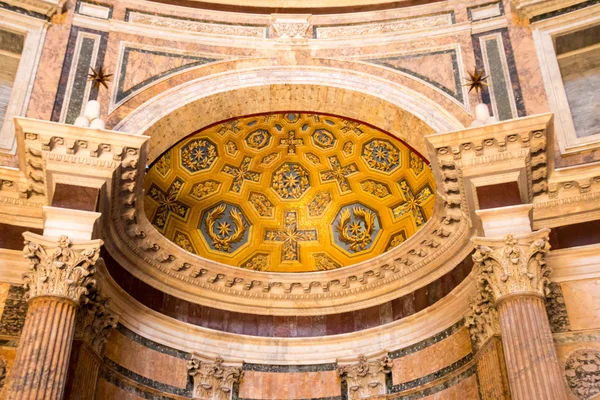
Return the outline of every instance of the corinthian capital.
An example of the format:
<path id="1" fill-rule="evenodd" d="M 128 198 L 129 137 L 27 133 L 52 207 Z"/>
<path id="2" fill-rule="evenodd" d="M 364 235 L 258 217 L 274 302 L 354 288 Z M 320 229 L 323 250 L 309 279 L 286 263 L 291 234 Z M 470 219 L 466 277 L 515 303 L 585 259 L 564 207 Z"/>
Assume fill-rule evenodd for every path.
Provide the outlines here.
<path id="1" fill-rule="evenodd" d="M 510 233 L 502 238 L 495 238 L 473 237 L 472 242 L 477 246 L 473 258 L 479 281 L 492 293 L 496 302 L 509 294 L 530 293 L 545 296 L 551 270 L 546 264 L 546 255 L 550 248 L 548 241 L 549 228 L 531 233 L 517 236 Z"/>
<path id="2" fill-rule="evenodd" d="M 42 296 L 53 296 L 67 298 L 79 304 L 82 296 L 88 294 L 88 288 L 96 286 L 96 282 L 93 278 L 95 271 L 95 264 L 99 256 L 99 251 L 103 241 L 95 240 L 72 242 L 65 235 L 58 238 L 50 238 L 26 232 L 24 236 L 25 240 L 24 257 L 29 259 L 29 272 L 23 276 L 25 282 L 26 294 L 27 299 Z"/>

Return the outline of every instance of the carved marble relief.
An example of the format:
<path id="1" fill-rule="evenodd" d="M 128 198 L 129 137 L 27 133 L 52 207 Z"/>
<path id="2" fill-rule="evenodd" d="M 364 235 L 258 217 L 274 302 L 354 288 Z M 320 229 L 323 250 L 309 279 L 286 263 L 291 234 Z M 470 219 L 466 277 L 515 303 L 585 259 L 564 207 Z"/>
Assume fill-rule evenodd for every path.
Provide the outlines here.
<path id="1" fill-rule="evenodd" d="M 192 357 L 188 362 L 188 374 L 192 377 L 194 382 L 193 391 L 193 398 L 207 400 L 228 400 L 232 398 L 233 388 L 234 384 L 238 384 L 243 374 L 241 367 L 227 366 L 223 365 L 224 361 L 221 357 L 218 357 L 212 362 L 203 361 L 196 357 Z"/>
<path id="2" fill-rule="evenodd" d="M 342 380 L 346 382 L 348 393 L 348 398 L 351 400 L 370 398 L 374 396 L 386 395 L 386 375 L 391 373 L 392 365 L 391 359 L 387 356 L 369 362 L 363 354 L 359 355 L 357 363 L 338 367 L 338 373 Z"/>

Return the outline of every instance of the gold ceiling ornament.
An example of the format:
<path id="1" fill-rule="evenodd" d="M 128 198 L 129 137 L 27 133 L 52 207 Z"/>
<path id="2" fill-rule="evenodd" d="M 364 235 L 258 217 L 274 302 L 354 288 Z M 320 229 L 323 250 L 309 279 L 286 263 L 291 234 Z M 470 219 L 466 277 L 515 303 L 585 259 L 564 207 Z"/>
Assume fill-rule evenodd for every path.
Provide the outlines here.
<path id="1" fill-rule="evenodd" d="M 389 250 L 410 237 L 431 218 L 435 199 L 435 181 L 427 162 L 400 140 L 368 125 L 334 116 L 290 112 L 237 118 L 204 129 L 178 142 L 155 161 L 146 174 L 144 205 L 149 220 L 165 237 L 186 250 L 211 260 L 238 267 L 272 272 L 303 272 L 335 269 L 365 261 Z M 170 212 L 166 212 L 165 202 L 167 197 Z"/>
<path id="2" fill-rule="evenodd" d="M 88 81 L 92 81 L 92 87 L 95 89 L 99 89 L 101 85 L 108 89 L 107 83 L 112 81 L 110 79 L 114 74 L 106 74 L 102 66 L 96 71 L 93 67 L 90 67 L 92 73 L 88 73 Z"/>
<path id="3" fill-rule="evenodd" d="M 477 95 L 482 91 L 484 86 L 488 86 L 487 82 L 484 81 L 489 77 L 484 75 L 484 70 L 479 71 L 476 66 L 473 72 L 467 72 L 470 78 L 466 78 L 467 83 L 463 86 L 469 87 L 469 94 L 474 88 Z"/>

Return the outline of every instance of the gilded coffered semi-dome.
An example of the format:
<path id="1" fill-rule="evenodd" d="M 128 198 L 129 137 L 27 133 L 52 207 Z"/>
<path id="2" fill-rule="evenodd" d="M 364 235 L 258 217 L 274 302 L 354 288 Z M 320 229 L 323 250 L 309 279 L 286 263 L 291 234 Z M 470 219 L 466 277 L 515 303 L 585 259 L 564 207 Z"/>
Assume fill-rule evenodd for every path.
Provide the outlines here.
<path id="1" fill-rule="evenodd" d="M 203 129 L 180 141 L 158 158 L 149 169 L 145 181 L 145 211 L 153 226 L 167 238 L 189 252 L 226 264 L 259 271 L 297 272 L 335 269 L 370 259 L 400 244 L 420 229 L 431 216 L 434 204 L 435 182 L 430 168 L 421 156 L 401 141 L 371 126 L 334 116 L 290 112 L 237 118 Z"/>

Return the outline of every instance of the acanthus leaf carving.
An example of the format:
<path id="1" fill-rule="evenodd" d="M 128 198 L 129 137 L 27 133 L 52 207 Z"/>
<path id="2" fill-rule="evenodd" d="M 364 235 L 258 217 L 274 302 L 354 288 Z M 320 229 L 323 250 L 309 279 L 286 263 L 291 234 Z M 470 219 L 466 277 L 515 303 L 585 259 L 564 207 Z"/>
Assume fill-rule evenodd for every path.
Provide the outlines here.
<path id="1" fill-rule="evenodd" d="M 96 283 L 94 276 L 96 270 L 95 265 L 99 257 L 99 251 L 103 242 L 99 240 L 93 240 L 80 243 L 75 246 L 64 234 L 53 243 L 43 236 L 26 233 L 25 238 L 24 257 L 29 260 L 29 272 L 23 275 L 26 291 L 26 299 L 42 296 L 55 296 L 67 298 L 79 304 L 83 296 L 89 294 L 89 288 L 95 287 Z"/>
<path id="2" fill-rule="evenodd" d="M 231 399 L 234 385 L 240 382 L 243 372 L 241 367 L 229 366 L 225 366 L 223 358 L 219 356 L 214 361 L 210 362 L 204 361 L 194 355 L 187 361 L 188 375 L 192 376 L 194 383 L 193 398 L 212 400 L 227 400 Z"/>
<path id="3" fill-rule="evenodd" d="M 496 302 L 506 295 L 517 293 L 533 293 L 545 297 L 548 293 L 549 276 L 552 270 L 546 265 L 546 256 L 550 248 L 548 241 L 549 229 L 544 229 L 529 234 L 518 236 L 509 233 L 502 239 L 491 239 L 479 237 L 475 237 L 471 240 L 476 246 L 476 250 L 473 255 L 473 259 L 478 276 L 478 280 L 488 286 Z"/>
<path id="4" fill-rule="evenodd" d="M 500 328 L 499 324 L 498 313 L 494 305 L 492 296 L 486 286 L 482 286 L 476 295 L 469 299 L 471 309 L 471 313 L 465 317 L 465 325 L 469 330 L 472 343 L 476 349 L 481 349 L 488 339 L 496 335 L 500 335 Z"/>
<path id="5" fill-rule="evenodd" d="M 118 318 L 109 308 L 111 300 L 102 296 L 98 290 L 94 290 L 87 296 L 88 302 L 82 306 L 80 310 L 77 314 L 75 334 L 75 338 L 85 341 L 98 355 L 102 355 L 106 343 L 113 329 L 117 327 Z"/>
<path id="6" fill-rule="evenodd" d="M 386 375 L 391 373 L 392 367 L 392 362 L 388 355 L 370 362 L 364 354 L 358 355 L 358 361 L 354 364 L 338 366 L 337 370 L 341 379 L 346 382 L 348 390 L 348 398 L 352 400 L 365 398 L 369 398 L 375 396 L 385 395 L 386 391 L 386 384 L 385 386 Z"/>

